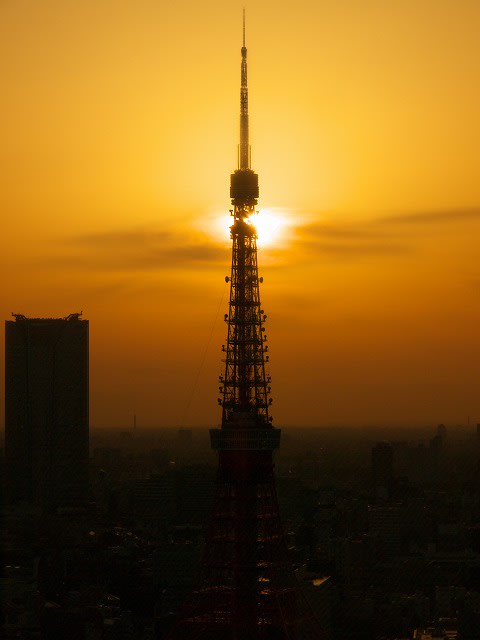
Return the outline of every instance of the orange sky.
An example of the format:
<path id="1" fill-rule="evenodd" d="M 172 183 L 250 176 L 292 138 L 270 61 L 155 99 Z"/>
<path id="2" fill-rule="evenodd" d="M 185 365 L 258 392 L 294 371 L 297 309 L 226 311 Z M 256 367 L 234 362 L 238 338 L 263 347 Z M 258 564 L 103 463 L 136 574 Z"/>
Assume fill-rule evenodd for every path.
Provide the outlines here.
<path id="1" fill-rule="evenodd" d="M 236 164 L 242 5 L 247 9 L 252 165 L 260 177 L 260 207 L 280 213 L 289 223 L 275 245 L 261 248 L 262 300 L 267 315 L 275 425 L 457 423 L 480 422 L 480 265 L 478 254 L 480 223 L 480 39 L 480 3 L 476 0 L 318 0 L 237 2 L 180 0 L 168 4 L 154 0 L 4 0 L 0 4 L 0 128 L 0 194 L 3 223 L 0 258 L 2 272 L 1 315 L 63 316 L 81 310 L 91 324 L 91 426 L 129 425 L 136 409 L 139 426 L 219 424 L 220 414 L 216 401 L 228 298 L 224 280 L 230 262 L 228 233 L 219 234 L 215 224 L 229 208 L 229 174 Z"/>

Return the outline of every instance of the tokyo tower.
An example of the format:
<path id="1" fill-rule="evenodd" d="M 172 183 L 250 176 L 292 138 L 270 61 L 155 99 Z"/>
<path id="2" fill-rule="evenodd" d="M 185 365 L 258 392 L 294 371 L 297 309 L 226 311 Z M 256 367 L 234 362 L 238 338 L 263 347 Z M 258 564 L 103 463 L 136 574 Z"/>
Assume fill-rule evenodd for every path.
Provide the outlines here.
<path id="1" fill-rule="evenodd" d="M 256 230 L 251 221 L 259 193 L 258 176 L 250 167 L 247 71 L 247 50 L 245 44 L 245 14 L 243 24 L 243 45 L 241 49 L 240 138 L 238 152 L 238 168 L 231 174 L 230 191 L 233 223 L 231 227 L 232 250 L 231 273 L 226 279 L 230 284 L 229 312 L 224 316 L 228 326 L 227 343 L 223 346 L 225 368 L 220 380 L 221 429 L 210 430 L 212 448 L 218 452 L 218 468 L 214 503 L 196 584 L 169 636 L 173 640 L 187 639 L 218 640 L 307 640 L 324 637 L 299 587 L 289 555 L 279 513 L 272 456 L 280 441 L 280 430 L 273 427 L 270 412 L 270 377 L 266 374 L 267 348 L 264 327 L 266 316 L 261 306 L 257 262 Z"/>

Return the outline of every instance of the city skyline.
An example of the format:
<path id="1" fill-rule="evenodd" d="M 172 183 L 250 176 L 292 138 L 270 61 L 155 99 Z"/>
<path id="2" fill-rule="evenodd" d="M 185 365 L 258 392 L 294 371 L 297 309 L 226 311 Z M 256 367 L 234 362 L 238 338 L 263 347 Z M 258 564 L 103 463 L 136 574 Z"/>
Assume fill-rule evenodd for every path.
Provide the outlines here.
<path id="1" fill-rule="evenodd" d="M 373 0 L 365 3 L 301 2 L 295 6 L 264 1 L 246 4 L 249 26 L 254 151 L 251 166 L 263 176 L 259 211 L 268 210 L 286 223 L 273 244 L 260 246 L 259 269 L 266 282 L 262 300 L 268 320 L 274 403 L 272 410 L 276 425 L 460 423 L 480 421 L 477 362 L 480 354 L 480 270 L 476 256 L 480 223 L 480 196 L 477 178 L 480 92 L 475 80 L 480 60 L 476 31 L 480 12 L 477 2 L 406 2 L 396 7 Z M 0 305 L 5 321 L 12 312 L 33 316 L 62 316 L 72 310 L 84 311 L 91 324 L 91 425 L 100 427 L 131 424 L 135 412 L 141 426 L 197 426 L 219 423 L 216 393 L 228 299 L 224 279 L 229 267 L 228 215 L 228 175 L 238 134 L 236 70 L 239 15 L 244 3 L 186 2 L 167 8 L 148 0 L 114 3 L 109 0 L 75 7 L 58 2 L 2 6 L 3 95 L 4 148 L 0 155 L 5 216 L 2 267 L 6 277 Z"/>

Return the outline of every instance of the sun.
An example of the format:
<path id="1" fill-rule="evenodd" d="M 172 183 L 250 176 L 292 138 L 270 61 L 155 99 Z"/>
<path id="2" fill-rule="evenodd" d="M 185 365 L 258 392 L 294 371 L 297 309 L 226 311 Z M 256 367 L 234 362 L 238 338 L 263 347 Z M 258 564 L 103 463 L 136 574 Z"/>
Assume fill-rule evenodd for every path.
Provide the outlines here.
<path id="1" fill-rule="evenodd" d="M 260 246 L 269 246 L 281 244 L 288 224 L 286 218 L 281 212 L 270 209 L 263 209 L 253 214 L 249 219 L 252 224 L 255 228 L 257 232 L 257 244 Z"/>
<path id="2" fill-rule="evenodd" d="M 257 233 L 257 244 L 259 247 L 280 246 L 285 244 L 287 240 L 287 229 L 292 223 L 282 211 L 275 209 L 262 209 L 253 214 L 248 218 L 248 222 L 254 226 Z M 214 235 L 219 239 L 226 240 L 230 238 L 230 228 L 233 223 L 233 219 L 231 215 L 224 213 L 213 214 L 210 220 L 210 227 Z"/>

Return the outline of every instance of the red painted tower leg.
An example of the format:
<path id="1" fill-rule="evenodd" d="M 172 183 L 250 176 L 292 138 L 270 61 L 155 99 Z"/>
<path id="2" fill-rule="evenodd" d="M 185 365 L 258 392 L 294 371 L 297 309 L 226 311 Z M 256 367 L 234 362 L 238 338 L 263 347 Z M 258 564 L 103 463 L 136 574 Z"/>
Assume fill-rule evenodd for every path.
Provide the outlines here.
<path id="1" fill-rule="evenodd" d="M 222 427 L 210 431 L 212 448 L 218 451 L 219 461 L 214 504 L 196 585 L 170 635 L 171 640 L 312 640 L 326 637 L 320 630 L 296 580 L 281 524 L 274 477 L 273 452 L 280 444 L 280 430 L 273 428 L 270 414 L 270 379 L 265 370 L 268 359 L 263 326 L 266 317 L 261 309 L 257 263 L 256 231 L 249 219 L 254 212 L 258 196 L 258 176 L 250 169 L 250 151 L 248 135 L 247 53 L 244 40 L 242 50 L 239 167 L 231 176 L 231 190 L 233 223 L 231 228 L 232 248 L 229 313 L 226 317 L 228 328 L 224 374 L 220 378 L 221 383 Z"/>

